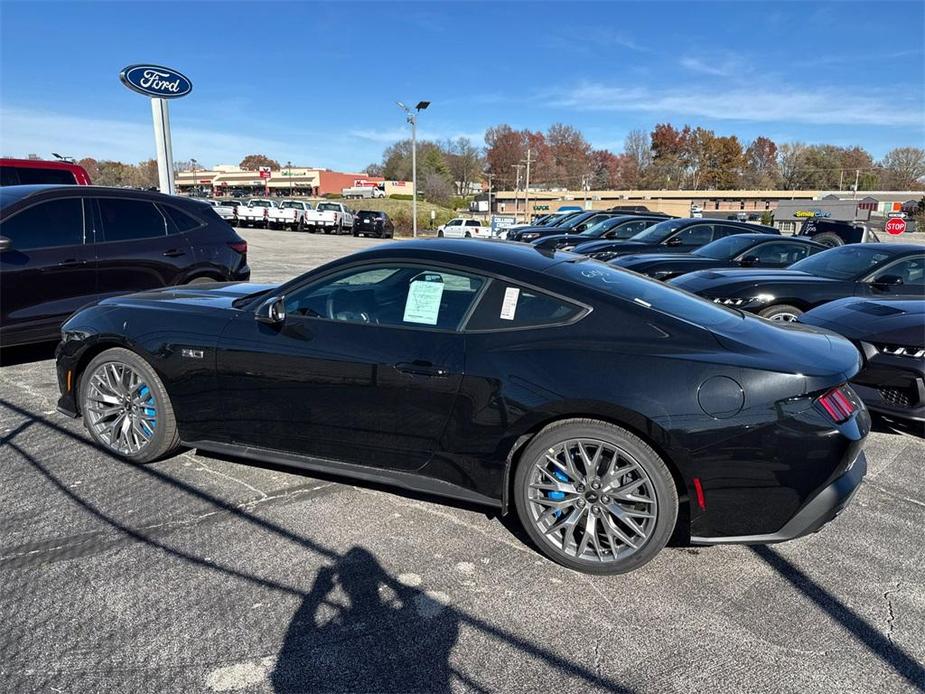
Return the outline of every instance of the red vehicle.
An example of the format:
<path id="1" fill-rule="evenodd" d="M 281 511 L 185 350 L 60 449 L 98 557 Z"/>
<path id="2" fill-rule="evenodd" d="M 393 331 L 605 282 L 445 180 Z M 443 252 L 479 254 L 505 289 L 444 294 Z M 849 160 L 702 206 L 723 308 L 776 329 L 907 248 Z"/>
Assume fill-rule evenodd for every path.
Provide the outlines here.
<path id="1" fill-rule="evenodd" d="M 91 180 L 86 170 L 78 164 L 61 161 L 47 161 L 41 160 L 1 158 L 0 163 L 0 186 L 42 184 L 64 184 L 91 185 Z"/>

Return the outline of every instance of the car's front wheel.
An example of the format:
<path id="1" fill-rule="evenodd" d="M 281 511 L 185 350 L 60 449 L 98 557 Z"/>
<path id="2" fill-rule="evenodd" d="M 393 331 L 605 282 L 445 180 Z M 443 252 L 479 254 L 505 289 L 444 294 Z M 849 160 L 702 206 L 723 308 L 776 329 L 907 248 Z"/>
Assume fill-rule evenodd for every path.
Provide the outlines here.
<path id="1" fill-rule="evenodd" d="M 760 316 L 773 321 L 786 322 L 795 322 L 802 315 L 803 311 L 796 307 L 790 305 L 781 304 L 768 307 L 759 312 Z"/>
<path id="2" fill-rule="evenodd" d="M 100 353 L 89 363 L 80 380 L 79 395 L 84 424 L 97 444 L 113 453 L 136 462 L 144 463 L 155 460 L 175 451 L 179 446 L 179 437 L 171 402 L 162 381 L 152 367 L 138 355 L 124 348 L 113 348 Z"/>
<path id="3" fill-rule="evenodd" d="M 542 430 L 526 447 L 519 459 L 514 480 L 514 497 L 520 521 L 535 544 L 548 557 L 569 568 L 593 574 L 617 574 L 634 570 L 649 561 L 665 546 L 675 527 L 678 511 L 677 491 L 671 474 L 661 457 L 646 443 L 623 428 L 601 421 L 586 419 L 572 419 L 555 423 Z"/>

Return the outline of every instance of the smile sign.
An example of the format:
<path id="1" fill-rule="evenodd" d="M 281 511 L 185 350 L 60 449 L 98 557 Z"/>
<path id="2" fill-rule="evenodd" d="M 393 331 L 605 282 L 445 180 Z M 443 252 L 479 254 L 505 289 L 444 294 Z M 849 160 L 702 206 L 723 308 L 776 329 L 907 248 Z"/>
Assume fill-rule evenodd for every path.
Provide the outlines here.
<path id="1" fill-rule="evenodd" d="M 154 65 L 132 65 L 123 69 L 120 74 L 120 79 L 129 89 L 153 98 L 178 98 L 189 94 L 192 89 L 191 81 L 180 72 L 166 67 Z"/>

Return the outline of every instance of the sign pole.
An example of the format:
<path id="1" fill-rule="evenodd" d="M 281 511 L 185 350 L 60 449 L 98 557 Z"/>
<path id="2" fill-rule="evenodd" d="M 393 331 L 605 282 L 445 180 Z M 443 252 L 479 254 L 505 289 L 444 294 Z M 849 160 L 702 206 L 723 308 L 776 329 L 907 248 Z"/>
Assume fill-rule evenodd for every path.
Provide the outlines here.
<path id="1" fill-rule="evenodd" d="M 152 98 L 151 100 L 157 156 L 159 187 L 160 192 L 170 195 L 174 194 L 174 176 L 172 160 L 172 146 L 170 132 L 168 101 L 162 98 Z"/>

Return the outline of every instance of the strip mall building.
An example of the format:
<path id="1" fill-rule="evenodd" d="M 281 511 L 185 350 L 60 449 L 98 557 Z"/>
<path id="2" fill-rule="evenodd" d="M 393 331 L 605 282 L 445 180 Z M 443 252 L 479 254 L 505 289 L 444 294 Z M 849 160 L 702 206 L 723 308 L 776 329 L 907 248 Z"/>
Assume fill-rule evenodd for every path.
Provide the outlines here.
<path id="1" fill-rule="evenodd" d="M 303 167 L 286 167 L 279 170 L 270 170 L 268 178 L 262 178 L 260 172 L 242 170 L 239 166 L 221 165 L 213 169 L 177 173 L 176 184 L 178 192 L 185 194 L 200 194 L 218 197 L 237 195 L 304 196 L 319 197 L 327 195 L 339 195 L 343 189 L 357 185 L 371 185 L 384 184 L 386 195 L 412 194 L 412 183 L 404 181 L 387 181 L 381 177 L 369 176 L 364 173 L 339 172 L 326 169 Z"/>

